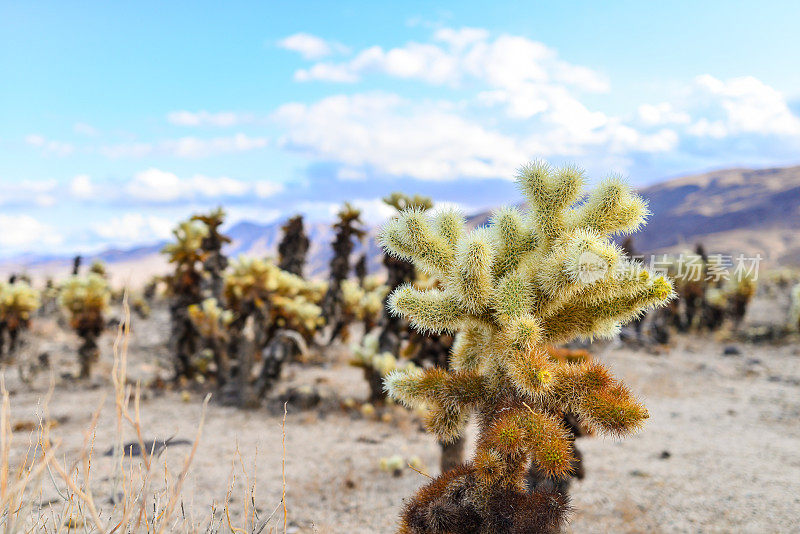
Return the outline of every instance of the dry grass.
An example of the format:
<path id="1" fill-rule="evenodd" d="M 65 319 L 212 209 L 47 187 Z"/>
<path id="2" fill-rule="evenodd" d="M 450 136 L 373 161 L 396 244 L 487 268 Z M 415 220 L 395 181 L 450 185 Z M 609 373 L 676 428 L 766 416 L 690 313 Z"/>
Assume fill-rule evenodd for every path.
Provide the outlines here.
<path id="1" fill-rule="evenodd" d="M 84 432 L 83 447 L 69 459 L 59 454 L 60 440 L 51 436 L 51 423 L 48 417 L 48 406 L 53 386 L 40 404 L 37 428 L 30 434 L 27 451 L 16 462 L 11 459 L 12 443 L 19 438 L 12 429 L 9 394 L 5 387 L 4 377 L 0 378 L 1 405 L 0 410 L 0 531 L 6 533 L 136 533 L 161 534 L 165 532 L 259 534 L 279 532 L 279 508 L 283 507 L 283 533 L 287 530 L 288 512 L 285 501 L 285 413 L 283 421 L 283 455 L 284 467 L 282 499 L 268 517 L 260 517 L 256 504 L 255 450 L 252 467 L 248 470 L 238 447 L 232 464 L 222 511 L 215 505 L 196 514 L 183 492 L 196 453 L 200 445 L 209 396 L 203 402 L 196 434 L 190 450 L 178 470 L 170 470 L 166 460 L 159 462 L 161 450 L 156 450 L 156 441 L 145 441 L 140 412 L 141 384 L 130 385 L 127 375 L 127 365 L 130 317 L 126 296 L 124 306 L 125 319 L 119 328 L 114 345 L 114 363 L 111 377 L 114 388 L 116 419 L 115 445 L 112 452 L 113 469 L 111 475 L 96 479 L 92 470 L 97 426 L 105 401 L 100 402 Z M 231 514 L 231 496 L 238 477 L 243 478 L 246 486 L 236 514 Z M 123 438 L 127 430 L 135 435 L 140 454 L 124 450 Z"/>

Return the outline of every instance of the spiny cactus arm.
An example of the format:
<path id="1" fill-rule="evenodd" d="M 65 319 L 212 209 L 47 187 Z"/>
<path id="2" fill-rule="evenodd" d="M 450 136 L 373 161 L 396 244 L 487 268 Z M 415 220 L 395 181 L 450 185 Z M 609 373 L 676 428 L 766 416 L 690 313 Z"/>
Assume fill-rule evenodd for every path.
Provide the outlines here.
<path id="1" fill-rule="evenodd" d="M 483 400 L 489 388 L 486 379 L 481 375 L 472 371 L 459 371 L 449 372 L 440 368 L 435 367 L 426 369 L 397 370 L 389 374 L 385 380 L 385 389 L 395 399 L 412 408 L 422 407 L 427 403 L 434 403 L 445 408 L 458 407 L 467 410 L 474 408 Z"/>
<path id="2" fill-rule="evenodd" d="M 571 449 L 568 431 L 563 426 L 560 420 L 553 416 L 534 411 L 528 407 L 509 410 L 493 421 L 482 437 L 482 445 L 505 456 L 515 456 L 529 453 L 539 468 L 550 476 L 559 477 L 568 474 L 572 467 L 574 459 Z"/>
<path id="3" fill-rule="evenodd" d="M 466 320 L 462 328 L 455 337 L 454 343 L 452 347 L 449 363 L 452 369 L 460 370 L 477 371 L 480 367 L 486 356 L 490 354 L 492 338 L 490 328 L 486 325 L 478 321 L 472 320 Z"/>
<path id="4" fill-rule="evenodd" d="M 404 284 L 395 290 L 389 297 L 388 304 L 391 313 L 408 318 L 413 326 L 422 333 L 432 332 L 439 333 L 444 331 L 453 332 L 458 328 L 466 312 L 454 291 L 443 291 L 438 289 L 418 290 L 410 284 Z"/>
<path id="5" fill-rule="evenodd" d="M 600 390 L 587 395 L 577 404 L 575 413 L 581 421 L 593 430 L 616 436 L 621 436 L 633 433 L 639 430 L 649 416 L 648 412 L 640 402 L 636 400 L 630 392 L 624 385 L 617 383 L 611 387 Z"/>
<path id="6" fill-rule="evenodd" d="M 618 436 L 632 433 L 638 430 L 649 416 L 647 411 L 639 401 L 635 399 L 628 389 L 614 379 L 608 369 L 598 362 L 590 361 L 579 364 L 561 364 L 555 370 L 551 387 L 546 398 L 542 399 L 545 406 L 549 411 L 568 410 L 575 414 L 581 422 L 591 429 L 603 433 Z"/>
<path id="7" fill-rule="evenodd" d="M 646 310 L 671 299 L 673 294 L 671 282 L 662 276 L 655 278 L 649 278 L 644 287 L 634 294 L 623 296 L 612 296 L 607 299 L 596 299 L 596 303 L 589 303 L 587 299 L 576 298 L 565 304 L 557 311 L 543 319 L 544 339 L 551 344 L 568 341 L 578 336 L 601 336 L 613 333 L 614 325 L 621 324 L 641 315 Z"/>
<path id="8" fill-rule="evenodd" d="M 433 202 L 431 198 L 417 194 L 410 196 L 401 192 L 392 192 L 391 194 L 383 198 L 382 201 L 388 205 L 393 207 L 398 211 L 402 211 L 410 208 L 414 208 L 422 210 L 427 210 L 433 208 Z"/>
<path id="9" fill-rule="evenodd" d="M 569 300 L 579 291 L 614 275 L 615 268 L 621 256 L 621 250 L 609 241 L 594 233 L 583 230 L 578 230 L 556 243 L 548 254 L 539 263 L 533 277 L 537 288 L 544 293 L 549 308 Z"/>
<path id="10" fill-rule="evenodd" d="M 643 226 L 650 214 L 646 201 L 631 191 L 630 187 L 618 177 L 613 176 L 603 181 L 580 207 L 576 217 L 577 227 L 590 229 L 602 234 L 608 235 L 617 233 L 626 234 L 637 231 Z"/>
<path id="11" fill-rule="evenodd" d="M 542 245 L 547 249 L 556 240 L 566 233 L 571 221 L 565 210 L 580 197 L 581 191 L 586 180 L 583 171 L 572 165 L 555 170 L 545 163 L 541 162 L 533 162 L 521 167 L 517 175 L 518 182 L 532 209 L 533 222 L 538 235 L 542 241 Z"/>
<path id="12" fill-rule="evenodd" d="M 524 256 L 536 248 L 537 240 L 532 228 L 528 227 L 521 212 L 517 208 L 507 207 L 495 212 L 491 217 L 489 227 L 493 235 L 493 239 L 496 244 L 496 249 L 492 264 L 494 277 L 499 278 L 518 266 Z"/>
<path id="13" fill-rule="evenodd" d="M 465 236 L 460 242 L 456 255 L 454 267 L 451 271 L 444 273 L 446 277 L 446 286 L 452 288 L 463 309 L 469 314 L 478 316 L 482 315 L 489 305 L 493 290 L 492 265 L 492 249 L 487 229 L 478 229 Z"/>
<path id="14" fill-rule="evenodd" d="M 403 259 L 413 261 L 418 268 L 427 273 L 438 276 L 442 276 L 450 271 L 454 260 L 455 252 L 453 247 L 449 240 L 452 236 L 439 234 L 431 220 L 423 211 L 411 209 L 402 213 L 388 222 L 381 233 L 381 244 L 390 253 Z M 445 225 L 444 230 L 453 230 L 449 225 Z"/>
<path id="15" fill-rule="evenodd" d="M 436 436 L 437 440 L 444 443 L 451 443 L 461 436 L 468 422 L 470 411 L 460 406 L 444 406 L 434 403 L 427 404 L 427 412 L 424 419 L 426 429 Z"/>
<path id="16" fill-rule="evenodd" d="M 454 208 L 444 208 L 435 215 L 433 220 L 433 224 L 438 234 L 448 243 L 451 248 L 455 249 L 465 232 L 465 220 L 461 211 Z"/>

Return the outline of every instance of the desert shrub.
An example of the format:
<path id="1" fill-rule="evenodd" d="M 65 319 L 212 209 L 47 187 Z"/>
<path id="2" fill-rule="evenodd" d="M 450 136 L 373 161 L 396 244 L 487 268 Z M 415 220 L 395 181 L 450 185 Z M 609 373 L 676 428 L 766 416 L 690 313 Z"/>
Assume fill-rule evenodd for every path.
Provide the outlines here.
<path id="1" fill-rule="evenodd" d="M 471 413 L 477 412 L 479 436 L 473 460 L 440 475 L 411 498 L 402 515 L 401 533 L 546 532 L 560 527 L 568 508 L 566 497 L 553 490 L 528 492 L 524 482 L 531 460 L 546 476 L 562 476 L 573 468 L 572 442 L 560 416 L 567 411 L 577 415 L 581 424 L 603 434 L 624 435 L 639 429 L 649 414 L 625 386 L 599 363 L 556 363 L 548 355 L 546 345 L 565 342 L 575 337 L 613 336 L 621 324 L 672 297 L 672 283 L 627 258 L 608 236 L 636 230 L 644 223 L 646 204 L 618 179 L 608 179 L 583 199 L 584 172 L 572 167 L 555 170 L 541 163 L 523 166 L 517 178 L 530 207 L 528 214 L 512 207 L 496 211 L 487 227 L 466 232 L 462 215 L 447 209 L 432 217 L 417 209 L 407 210 L 384 228 L 381 237 L 384 248 L 442 280 L 442 288 L 423 291 L 406 284 L 393 292 L 389 302 L 394 313 L 405 315 L 418 331 L 458 332 L 451 355 L 452 370 L 437 368 L 392 373 L 385 382 L 391 396 L 407 406 L 428 406 L 427 426 L 443 442 L 460 435 Z"/>
<path id="2" fill-rule="evenodd" d="M 79 373 L 79 378 L 88 378 L 91 373 L 92 364 L 98 360 L 99 352 L 97 341 L 105 327 L 105 316 L 111 296 L 110 289 L 106 280 L 95 272 L 84 276 L 72 276 L 63 283 L 60 289 L 59 304 L 69 316 L 70 325 L 83 341 L 78 351 L 80 368 Z"/>
<path id="3" fill-rule="evenodd" d="M 0 360 L 7 354 L 13 356 L 18 350 L 20 334 L 28 329 L 32 315 L 41 305 L 40 293 L 34 289 L 26 281 L 17 281 L 9 284 L 0 283 Z"/>

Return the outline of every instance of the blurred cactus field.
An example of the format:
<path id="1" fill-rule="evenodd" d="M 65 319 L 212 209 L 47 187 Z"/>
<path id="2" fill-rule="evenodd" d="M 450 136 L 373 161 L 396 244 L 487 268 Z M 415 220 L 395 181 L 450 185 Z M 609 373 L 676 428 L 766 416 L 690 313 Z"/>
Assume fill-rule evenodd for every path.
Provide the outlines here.
<path id="1" fill-rule="evenodd" d="M 333 222 L 330 243 L 312 243 L 301 215 L 286 220 L 274 255 L 227 257 L 232 244 L 223 208 L 197 214 L 177 225 L 161 252 L 165 269 L 147 279 L 121 285 L 115 264 L 69 262 L 74 274 L 41 278 L 18 272 L 0 285 L 0 356 L 2 360 L 2 522 L 9 532 L 396 532 L 406 533 L 782 531 L 796 517 L 799 468 L 795 458 L 800 429 L 800 271 L 785 267 L 716 280 L 720 260 L 701 245 L 664 256 L 656 269 L 634 253 L 636 235 L 651 216 L 646 202 L 615 177 L 584 193 L 586 174 L 577 167 L 552 167 L 539 161 L 522 167 L 517 178 L 525 203 L 497 209 L 484 222 L 422 195 L 390 194 L 383 202 L 394 211 L 378 229 L 363 223 L 359 209 L 345 203 Z M 328 272 L 311 274 L 309 250 L 330 248 Z M 383 245 L 377 257 L 367 257 L 367 238 Z"/>

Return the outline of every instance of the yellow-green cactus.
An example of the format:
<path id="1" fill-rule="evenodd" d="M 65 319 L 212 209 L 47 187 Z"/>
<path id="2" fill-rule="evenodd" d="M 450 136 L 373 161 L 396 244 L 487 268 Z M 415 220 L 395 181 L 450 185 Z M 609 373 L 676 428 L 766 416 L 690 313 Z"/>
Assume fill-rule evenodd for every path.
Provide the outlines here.
<path id="1" fill-rule="evenodd" d="M 637 430 L 648 416 L 647 410 L 598 362 L 560 364 L 548 357 L 547 345 L 574 339 L 613 335 L 621 324 L 673 297 L 671 281 L 650 272 L 624 255 L 609 236 L 633 231 L 642 226 L 647 215 L 646 203 L 617 178 L 608 179 L 586 197 L 582 197 L 585 174 L 574 166 L 555 170 L 540 162 L 522 166 L 517 178 L 531 211 L 506 208 L 496 211 L 487 227 L 468 231 L 459 212 L 446 209 L 433 216 L 412 208 L 387 224 L 380 237 L 388 252 L 411 260 L 421 270 L 439 278 L 442 287 L 422 291 L 409 284 L 396 289 L 389 298 L 392 312 L 407 317 L 415 328 L 424 332 L 458 332 L 451 356 L 452 370 L 435 369 L 392 372 L 385 381 L 389 395 L 409 406 L 429 406 L 428 428 L 441 440 L 452 440 L 460 434 L 470 414 L 477 411 L 480 433 L 474 461 L 441 475 L 417 494 L 403 512 L 401 533 L 453 532 L 540 532 L 559 525 L 566 511 L 566 500 L 555 494 L 526 493 L 523 479 L 530 460 L 548 475 L 562 475 L 570 470 L 573 459 L 571 444 L 559 415 L 572 411 L 587 427 L 604 434 L 623 435 Z"/>
<path id="2" fill-rule="evenodd" d="M 363 337 L 360 344 L 350 345 L 353 356 L 350 361 L 351 365 L 362 368 L 370 389 L 369 403 L 382 402 L 386 399 L 383 388 L 383 379 L 391 373 L 397 370 L 404 370 L 409 371 L 418 368 L 411 362 L 401 363 L 391 352 L 379 352 L 379 338 L 380 332 L 375 331 L 368 334 Z"/>
<path id="3" fill-rule="evenodd" d="M 201 222 L 193 220 L 181 222 L 173 231 L 174 241 L 164 246 L 162 252 L 168 256 L 168 262 L 177 264 L 198 262 L 204 259 L 202 248 L 202 241 L 208 234 L 208 229 L 206 225 Z"/>
<path id="4" fill-rule="evenodd" d="M 233 313 L 220 307 L 215 298 L 207 298 L 200 304 L 195 304 L 188 307 L 189 316 L 195 326 L 203 337 L 209 338 L 221 336 L 225 336 L 225 330 L 233 319 Z"/>
<path id="5" fill-rule="evenodd" d="M 271 329 L 284 328 L 296 331 L 309 340 L 324 322 L 320 308 L 318 304 L 325 292 L 325 284 L 314 281 L 307 281 L 300 277 L 282 270 L 270 261 L 256 258 L 240 258 L 233 265 L 225 280 L 224 294 L 229 307 L 238 314 L 264 313 Z"/>
<path id="6" fill-rule="evenodd" d="M 364 322 L 366 332 L 370 331 L 378 320 L 383 309 L 383 300 L 388 292 L 388 287 L 378 283 L 373 279 L 367 278 L 363 287 L 356 280 L 348 279 L 341 282 L 342 308 L 343 325 L 340 332 L 342 339 L 346 341 L 348 337 L 348 325 L 355 320 Z"/>
<path id="7" fill-rule="evenodd" d="M 188 220 L 180 223 L 173 231 L 174 241 L 166 245 L 162 250 L 175 270 L 165 278 L 170 301 L 171 332 L 169 342 L 170 351 L 173 358 L 176 380 L 180 378 L 193 378 L 196 370 L 192 364 L 192 358 L 199 348 L 199 338 L 188 315 L 188 306 L 202 302 L 202 283 L 204 279 L 202 265 L 208 258 L 208 252 L 202 247 L 209 234 L 209 226 L 200 220 Z"/>
<path id="8" fill-rule="evenodd" d="M 79 349 L 80 369 L 80 378 L 86 378 L 90 375 L 92 363 L 97 360 L 99 353 L 97 345 L 97 339 L 104 329 L 105 323 L 104 315 L 107 310 L 111 296 L 111 292 L 106 279 L 95 273 L 90 273 L 85 276 L 73 276 L 63 283 L 60 290 L 59 303 L 64 310 L 69 314 L 71 326 L 82 339 L 83 343 Z"/>
<path id="9" fill-rule="evenodd" d="M 104 262 L 100 260 L 95 260 L 91 265 L 89 271 L 90 273 L 94 273 L 100 276 L 105 277 L 108 275 L 106 266 Z"/>
<path id="10" fill-rule="evenodd" d="M 8 336 L 8 352 L 12 354 L 16 351 L 20 332 L 28 328 L 32 313 L 40 307 L 41 303 L 40 294 L 25 281 L 17 281 L 10 284 L 0 283 L 0 358 L 4 353 L 6 348 L 5 337 Z"/>

